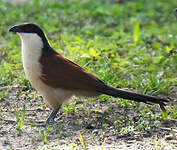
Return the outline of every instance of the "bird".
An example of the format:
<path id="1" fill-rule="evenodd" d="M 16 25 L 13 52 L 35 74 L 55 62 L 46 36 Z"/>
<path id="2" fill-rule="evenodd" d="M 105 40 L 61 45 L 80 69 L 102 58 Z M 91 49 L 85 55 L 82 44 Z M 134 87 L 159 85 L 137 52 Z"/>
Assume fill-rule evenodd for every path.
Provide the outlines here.
<path id="1" fill-rule="evenodd" d="M 158 104 L 161 106 L 165 106 L 168 101 L 167 99 L 149 95 L 136 93 L 130 91 L 112 87 L 108 85 L 87 70 L 82 67 L 78 64 L 66 58 L 56 51 L 50 46 L 45 34 L 41 28 L 37 24 L 31 23 L 24 23 L 12 26 L 8 31 L 20 36 L 21 41 L 22 61 L 25 74 L 34 88 L 41 94 L 45 102 L 53 109 L 46 121 L 46 124 L 53 123 L 56 116 L 63 103 L 67 101 L 74 96 L 83 97 L 96 97 L 102 94 L 108 95 L 117 98 L 121 98 L 133 101 L 139 102 L 143 102 L 149 104 Z"/>

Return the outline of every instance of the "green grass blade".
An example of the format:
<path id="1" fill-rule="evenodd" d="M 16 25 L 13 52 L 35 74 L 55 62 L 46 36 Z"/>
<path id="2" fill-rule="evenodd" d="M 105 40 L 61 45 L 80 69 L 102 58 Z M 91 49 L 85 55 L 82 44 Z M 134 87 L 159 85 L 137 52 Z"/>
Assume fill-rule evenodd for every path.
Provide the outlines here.
<path id="1" fill-rule="evenodd" d="M 23 110 L 20 122 L 20 129 L 22 129 L 24 122 L 25 115 L 26 107 L 27 106 L 23 105 Z"/>
<path id="2" fill-rule="evenodd" d="M 167 122 L 168 118 L 167 112 L 164 106 L 162 105 L 160 105 L 161 111 L 162 109 L 162 115 L 165 122 L 166 120 Z"/>
<path id="3" fill-rule="evenodd" d="M 17 105 L 14 109 L 15 114 L 16 118 L 16 122 L 18 123 L 19 119 L 19 111 L 17 107 Z"/>
<path id="4" fill-rule="evenodd" d="M 136 46 L 139 40 L 139 34 L 140 24 L 137 22 L 134 27 L 133 37 L 134 41 L 134 43 Z"/>
<path id="5" fill-rule="evenodd" d="M 84 149 L 85 150 L 86 150 L 86 146 L 82 135 L 81 133 L 79 134 L 80 138 L 79 138 L 82 145 Z"/>

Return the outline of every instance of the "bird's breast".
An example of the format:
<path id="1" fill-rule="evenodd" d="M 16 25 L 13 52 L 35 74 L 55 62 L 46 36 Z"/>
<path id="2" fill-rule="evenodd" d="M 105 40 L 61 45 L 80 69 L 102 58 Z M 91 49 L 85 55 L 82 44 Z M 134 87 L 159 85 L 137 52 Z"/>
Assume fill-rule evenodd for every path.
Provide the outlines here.
<path id="1" fill-rule="evenodd" d="M 37 89 L 39 89 L 42 83 L 41 82 L 40 78 L 42 74 L 41 71 L 42 73 L 42 66 L 39 61 L 39 60 L 41 56 L 41 51 L 37 49 L 35 50 L 36 49 L 31 49 L 27 48 L 24 46 L 22 46 L 22 58 L 23 66 L 26 76 L 30 81 L 33 86 Z"/>

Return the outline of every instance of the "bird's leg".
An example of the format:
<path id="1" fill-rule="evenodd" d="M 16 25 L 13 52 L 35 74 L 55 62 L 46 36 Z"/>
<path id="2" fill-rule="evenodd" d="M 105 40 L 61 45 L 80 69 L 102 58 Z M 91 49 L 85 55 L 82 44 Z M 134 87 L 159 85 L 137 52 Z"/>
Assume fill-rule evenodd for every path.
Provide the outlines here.
<path id="1" fill-rule="evenodd" d="M 61 107 L 61 104 L 60 106 L 52 111 L 52 113 L 51 113 L 46 121 L 46 124 L 53 123 L 54 122 L 54 118 L 55 118 L 58 112 Z"/>

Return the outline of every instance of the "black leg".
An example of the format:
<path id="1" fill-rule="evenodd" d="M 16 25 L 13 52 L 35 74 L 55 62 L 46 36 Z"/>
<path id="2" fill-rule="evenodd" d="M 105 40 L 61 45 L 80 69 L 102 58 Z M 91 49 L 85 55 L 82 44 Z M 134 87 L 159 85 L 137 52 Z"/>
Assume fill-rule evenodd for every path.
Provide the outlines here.
<path id="1" fill-rule="evenodd" d="M 61 104 L 58 108 L 53 110 L 52 113 L 51 113 L 46 121 L 46 124 L 53 123 L 54 122 L 54 118 L 55 118 L 58 112 L 61 107 Z"/>

